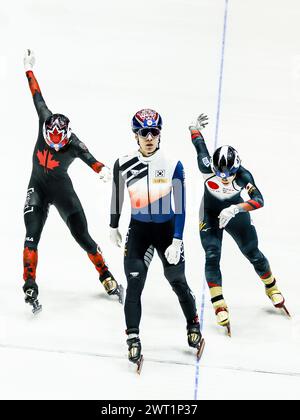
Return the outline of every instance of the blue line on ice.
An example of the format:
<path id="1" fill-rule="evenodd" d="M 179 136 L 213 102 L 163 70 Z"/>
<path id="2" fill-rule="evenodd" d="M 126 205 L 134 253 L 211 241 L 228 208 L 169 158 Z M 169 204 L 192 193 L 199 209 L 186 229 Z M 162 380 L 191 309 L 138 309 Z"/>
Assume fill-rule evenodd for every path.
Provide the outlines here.
<path id="1" fill-rule="evenodd" d="M 225 46 L 226 40 L 227 26 L 228 6 L 229 0 L 225 0 L 225 7 L 223 29 L 222 44 L 221 55 L 220 70 L 219 74 L 218 97 L 217 107 L 216 124 L 214 146 L 214 150 L 217 148 L 218 142 L 220 114 L 222 96 L 223 76 L 224 68 Z M 201 331 L 203 330 L 204 320 L 205 296 L 205 288 L 206 280 L 204 276 L 203 280 L 203 284 L 201 300 L 201 308 L 200 319 Z M 195 382 L 194 396 L 194 400 L 198 400 L 199 387 L 200 367 L 200 361 L 197 361 L 196 365 Z"/>

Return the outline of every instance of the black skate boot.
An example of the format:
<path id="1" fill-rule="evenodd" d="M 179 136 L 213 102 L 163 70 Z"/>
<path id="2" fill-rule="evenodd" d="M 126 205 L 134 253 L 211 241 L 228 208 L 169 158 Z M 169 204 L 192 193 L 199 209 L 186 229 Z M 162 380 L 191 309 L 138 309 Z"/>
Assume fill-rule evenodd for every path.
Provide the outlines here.
<path id="1" fill-rule="evenodd" d="M 187 327 L 188 342 L 189 346 L 198 350 L 197 355 L 198 361 L 201 357 L 205 346 L 205 342 L 202 336 L 200 329 L 200 325 L 197 317 L 191 325 L 190 323 Z"/>
<path id="2" fill-rule="evenodd" d="M 42 305 L 40 305 L 38 299 L 37 300 L 38 294 L 38 287 L 36 283 L 33 279 L 28 279 L 25 283 L 23 287 L 23 290 L 25 294 L 25 302 L 31 305 L 32 307 L 32 313 L 35 314 L 39 313 L 42 309 Z"/>
<path id="3" fill-rule="evenodd" d="M 140 374 L 141 372 L 143 361 L 143 356 L 141 353 L 142 348 L 141 346 L 141 342 L 139 336 L 136 334 L 129 334 L 128 337 L 127 341 L 128 349 L 128 357 L 129 361 L 135 364 L 137 364 L 137 373 Z"/>
<path id="4" fill-rule="evenodd" d="M 123 305 L 124 299 L 124 290 L 122 285 L 119 285 L 113 276 L 110 272 L 111 271 L 107 271 L 101 276 L 100 277 L 100 281 L 104 287 L 107 294 L 111 296 L 113 295 L 117 295 L 119 299 L 119 303 Z"/>

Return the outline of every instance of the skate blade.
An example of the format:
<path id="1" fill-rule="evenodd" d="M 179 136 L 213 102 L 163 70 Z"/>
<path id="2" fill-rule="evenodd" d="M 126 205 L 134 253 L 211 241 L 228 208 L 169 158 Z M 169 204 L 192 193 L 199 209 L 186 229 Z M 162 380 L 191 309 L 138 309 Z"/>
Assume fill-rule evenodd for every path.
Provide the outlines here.
<path id="1" fill-rule="evenodd" d="M 221 326 L 226 329 L 227 336 L 231 338 L 232 336 L 231 330 L 231 326 L 230 323 L 226 324 Z"/>
<path id="2" fill-rule="evenodd" d="M 42 310 L 42 305 L 40 305 L 32 309 L 33 316 L 34 314 L 35 316 L 39 314 Z"/>
<path id="3" fill-rule="evenodd" d="M 290 313 L 284 304 L 280 309 L 282 310 L 284 314 L 285 314 L 290 318 L 292 318 Z"/>
<path id="4" fill-rule="evenodd" d="M 198 347 L 198 350 L 196 355 L 197 357 L 198 362 L 201 358 L 205 347 L 205 340 L 202 338 Z"/>
<path id="5" fill-rule="evenodd" d="M 122 306 L 124 303 L 124 289 L 122 285 L 119 285 L 118 294 L 117 292 L 118 296 L 119 302 Z"/>
<path id="6" fill-rule="evenodd" d="M 283 301 L 283 303 L 275 305 L 274 306 L 275 308 L 280 310 L 290 318 L 291 318 L 291 314 L 290 313 L 286 307 L 285 305 L 285 301 Z"/>
<path id="7" fill-rule="evenodd" d="M 137 363 L 137 369 L 136 371 L 138 375 L 140 375 L 142 370 L 144 359 L 143 355 L 142 354 L 138 362 Z"/>

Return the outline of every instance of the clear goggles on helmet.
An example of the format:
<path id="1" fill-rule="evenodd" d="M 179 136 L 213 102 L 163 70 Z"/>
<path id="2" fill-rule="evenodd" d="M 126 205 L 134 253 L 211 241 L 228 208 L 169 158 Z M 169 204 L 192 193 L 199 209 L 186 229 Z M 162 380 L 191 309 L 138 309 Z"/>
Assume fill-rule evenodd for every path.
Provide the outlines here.
<path id="1" fill-rule="evenodd" d="M 160 135 L 160 129 L 156 127 L 151 127 L 153 128 L 142 128 L 138 130 L 138 135 L 142 137 L 147 138 L 150 133 L 152 137 L 156 137 Z"/>

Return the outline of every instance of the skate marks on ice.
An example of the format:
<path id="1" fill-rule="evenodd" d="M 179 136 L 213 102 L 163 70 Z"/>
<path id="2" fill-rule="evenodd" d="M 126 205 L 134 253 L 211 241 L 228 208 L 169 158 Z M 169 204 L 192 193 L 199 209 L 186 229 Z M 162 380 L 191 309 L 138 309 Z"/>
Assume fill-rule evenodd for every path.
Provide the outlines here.
<path id="1" fill-rule="evenodd" d="M 88 352 L 84 351 L 56 349 L 50 349 L 26 346 L 5 344 L 0 344 L 0 349 L 7 349 L 23 351 L 28 351 L 48 353 L 86 357 L 99 358 L 115 360 L 124 360 L 124 365 L 127 364 L 132 372 L 132 368 L 136 368 L 133 363 L 129 363 L 126 356 L 110 354 Z M 300 378 L 300 372 L 284 371 L 276 371 L 245 368 L 240 366 L 227 366 L 217 365 L 211 366 L 202 362 L 201 367 L 208 369 L 215 369 L 227 371 L 234 371 L 260 374 L 267 375 L 274 375 L 296 377 Z M 151 357 L 147 357 L 147 362 L 158 364 L 189 366 L 194 367 L 196 362 L 186 362 L 178 360 L 158 359 Z M 189 351 L 189 356 L 194 355 Z M 145 362 L 144 356 L 142 364 Z M 141 373 L 141 370 L 137 373 Z M 188 353 L 186 350 L 185 353 Z"/>
<path id="2" fill-rule="evenodd" d="M 4 344 L 0 343 L 0 348 L 6 349 L 10 349 L 24 351 L 22 350 L 46 353 L 62 354 L 67 355 L 73 355 L 85 357 L 103 358 L 107 359 L 118 360 L 124 360 L 124 364 L 127 364 L 131 367 L 135 367 L 133 363 L 128 362 L 126 354 L 122 355 L 103 353 L 92 352 L 76 350 L 54 349 L 34 347 L 35 346 L 30 346 L 11 344 Z M 148 357 L 145 359 L 149 362 L 154 363 L 171 365 L 190 366 L 194 367 L 195 363 L 192 362 L 193 353 L 186 351 L 191 357 L 191 362 L 189 362 L 171 359 L 157 359 L 152 357 Z M 144 356 L 142 361 L 145 361 Z"/>

